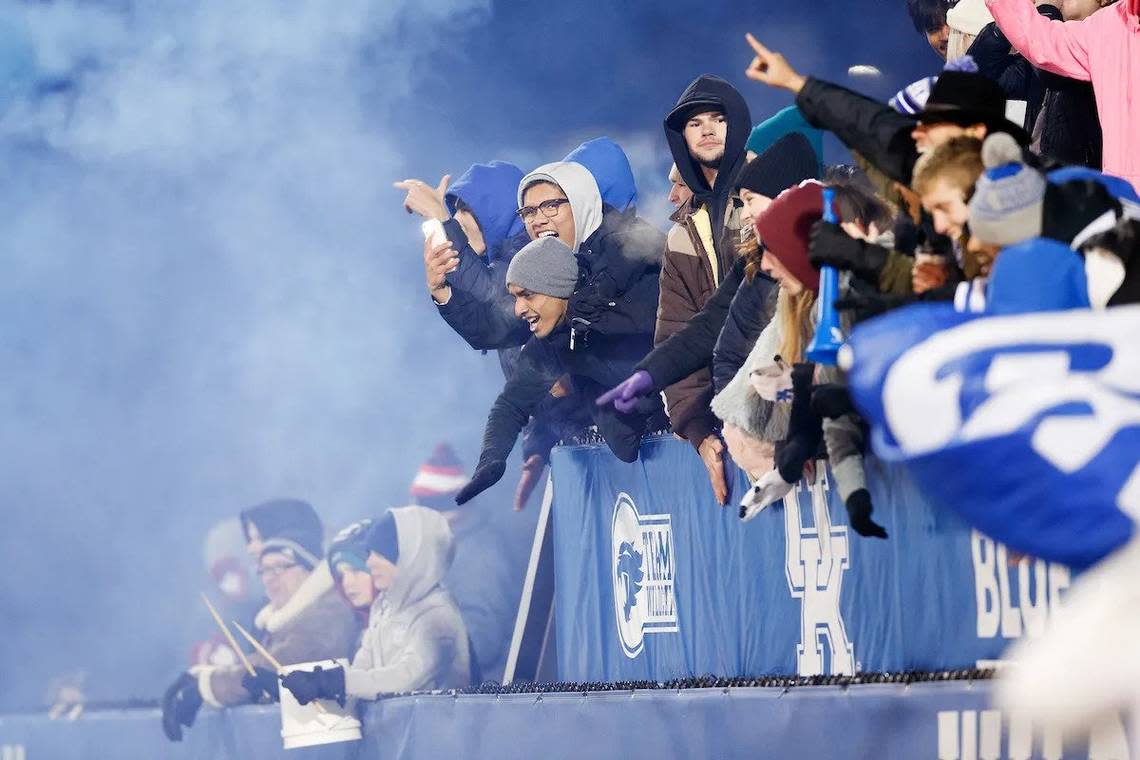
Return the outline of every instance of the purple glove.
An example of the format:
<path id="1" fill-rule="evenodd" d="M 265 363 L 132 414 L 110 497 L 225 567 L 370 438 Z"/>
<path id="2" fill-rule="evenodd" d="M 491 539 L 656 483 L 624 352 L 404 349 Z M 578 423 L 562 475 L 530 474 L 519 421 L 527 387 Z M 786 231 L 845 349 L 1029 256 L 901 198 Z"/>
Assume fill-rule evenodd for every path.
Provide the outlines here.
<path id="1" fill-rule="evenodd" d="M 597 406 L 603 406 L 612 403 L 617 410 L 623 413 L 631 413 L 641 398 L 652 392 L 654 385 L 653 379 L 647 371 L 639 370 L 621 383 L 605 393 L 596 400 Z"/>

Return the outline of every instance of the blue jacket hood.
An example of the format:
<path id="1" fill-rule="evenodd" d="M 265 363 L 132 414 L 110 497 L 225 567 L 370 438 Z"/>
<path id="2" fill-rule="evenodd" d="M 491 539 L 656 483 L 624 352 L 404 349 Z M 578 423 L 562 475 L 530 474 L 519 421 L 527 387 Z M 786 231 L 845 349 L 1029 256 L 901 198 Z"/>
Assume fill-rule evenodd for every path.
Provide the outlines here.
<path id="1" fill-rule="evenodd" d="M 1047 238 L 1034 238 L 1003 249 L 995 261 L 990 278 L 986 302 L 986 313 L 991 314 L 1011 314 L 1089 308 L 1088 285 L 1082 258 L 1066 245 Z"/>
<path id="2" fill-rule="evenodd" d="M 585 142 L 568 154 L 563 160 L 578 163 L 585 167 L 594 177 L 599 189 L 603 203 L 624 212 L 637 207 L 637 190 L 634 176 L 628 157 L 620 146 L 610 138 L 602 136 Z"/>
<path id="3" fill-rule="evenodd" d="M 474 164 L 457 180 L 450 186 L 445 195 L 445 201 L 450 213 L 455 214 L 455 199 L 460 199 L 470 207 L 482 233 L 488 251 L 506 239 L 523 232 L 523 224 L 517 214 L 516 197 L 517 187 L 525 174 L 516 166 L 504 161 L 492 161 L 486 164 Z"/>

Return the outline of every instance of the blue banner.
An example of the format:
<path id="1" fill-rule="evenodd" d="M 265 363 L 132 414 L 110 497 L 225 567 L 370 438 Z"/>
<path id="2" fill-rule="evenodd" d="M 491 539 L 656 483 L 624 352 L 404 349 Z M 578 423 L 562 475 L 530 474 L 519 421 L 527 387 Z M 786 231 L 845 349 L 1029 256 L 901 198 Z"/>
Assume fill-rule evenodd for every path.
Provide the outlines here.
<path id="1" fill-rule="evenodd" d="M 52 721 L 41 715 L 0 716 L 0 757 L 4 760 L 192 760 L 340 759 L 351 760 L 425 759 L 578 758 L 792 758 L 841 760 L 937 758 L 941 760 L 1055 759 L 1128 760 L 1125 732 L 1120 722 L 1109 722 L 1092 736 L 1065 736 L 989 708 L 989 684 L 955 682 L 841 687 L 709 689 L 657 691 L 488 695 L 426 695 L 391 698 L 364 707 L 364 741 L 308 749 L 282 750 L 279 713 L 272 707 L 247 707 L 219 712 L 204 712 L 183 743 L 171 744 L 162 736 L 156 709 L 90 713 L 75 721 Z"/>
<path id="2" fill-rule="evenodd" d="M 901 469 L 871 459 L 866 463 L 876 518 L 891 534 L 887 541 L 863 538 L 848 529 L 845 506 L 830 489 L 826 471 L 811 485 L 801 480 L 794 492 L 747 523 L 740 522 L 735 508 L 721 508 L 713 500 L 705 470 L 689 444 L 665 437 L 645 441 L 639 462 L 622 464 L 602 446 L 560 447 L 553 454 L 557 645 L 560 679 L 571 681 L 665 680 L 699 675 L 831 674 L 970 668 L 1000 658 L 1008 642 L 1040 631 L 1071 579 L 1067 567 L 1017 555 L 965 525 L 953 512 L 930 508 Z M 733 499 L 744 493 L 745 479 L 735 473 Z"/>

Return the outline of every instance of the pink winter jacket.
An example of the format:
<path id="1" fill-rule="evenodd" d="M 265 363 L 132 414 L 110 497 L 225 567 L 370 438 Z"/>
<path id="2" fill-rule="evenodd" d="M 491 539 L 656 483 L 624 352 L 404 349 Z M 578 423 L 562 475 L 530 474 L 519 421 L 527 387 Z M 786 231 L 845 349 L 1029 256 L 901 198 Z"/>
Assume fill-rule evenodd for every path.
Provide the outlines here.
<path id="1" fill-rule="evenodd" d="M 1070 78 L 1091 82 L 1095 92 L 1098 113 L 1103 133 L 1103 171 L 1128 179 L 1140 192 L 1140 0 L 1122 0 L 1095 13 L 1082 21 L 1064 23 L 1049 20 L 1038 13 L 1032 0 L 985 0 L 999 27 L 1018 51 L 1036 67 Z"/>

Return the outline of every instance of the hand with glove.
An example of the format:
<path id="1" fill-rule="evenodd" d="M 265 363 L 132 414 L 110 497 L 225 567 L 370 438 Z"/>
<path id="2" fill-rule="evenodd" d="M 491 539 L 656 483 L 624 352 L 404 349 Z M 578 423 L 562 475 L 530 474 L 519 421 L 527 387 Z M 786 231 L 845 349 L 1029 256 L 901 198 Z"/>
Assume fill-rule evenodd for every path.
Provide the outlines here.
<path id="1" fill-rule="evenodd" d="M 812 389 L 811 408 L 816 415 L 828 419 L 836 419 L 855 411 L 847 386 L 839 383 L 830 383 L 816 386 Z"/>
<path id="2" fill-rule="evenodd" d="M 505 473 L 506 465 L 505 461 L 480 462 L 470 480 L 457 494 L 455 500 L 458 505 L 462 505 L 497 483 Z"/>
<path id="3" fill-rule="evenodd" d="M 785 482 L 794 483 L 802 477 L 805 465 L 814 457 L 822 439 L 822 420 L 811 408 L 812 387 L 815 365 L 811 363 L 798 363 L 793 366 L 792 374 L 793 396 L 787 438 L 777 449 L 775 460 L 778 471 Z"/>
<path id="4" fill-rule="evenodd" d="M 522 468 L 522 474 L 516 489 L 513 506 L 514 511 L 522 511 L 526 506 L 533 492 L 539 483 L 546 466 L 546 461 L 541 455 L 533 454 L 524 461 Z"/>
<path id="5" fill-rule="evenodd" d="M 818 221 L 812 225 L 811 234 L 809 259 L 812 265 L 818 268 L 825 265 L 840 270 L 850 271 L 857 277 L 873 284 L 878 284 L 880 274 L 887 262 L 889 251 L 884 247 L 851 236 L 839 224 Z"/>
<path id="6" fill-rule="evenodd" d="M 740 518 L 745 522 L 749 521 L 774 502 L 783 498 L 792 490 L 794 483 L 790 483 L 784 480 L 778 469 L 773 469 L 755 483 L 745 496 L 740 503 Z"/>
<path id="7" fill-rule="evenodd" d="M 639 370 L 621 383 L 600 396 L 596 401 L 597 406 L 603 406 L 612 403 L 618 411 L 628 414 L 633 412 L 638 402 L 654 391 L 654 381 L 647 371 Z"/>
<path id="8" fill-rule="evenodd" d="M 165 692 L 161 702 L 163 731 L 170 741 L 182 741 L 182 726 L 191 727 L 203 702 L 198 687 L 197 678 L 189 673 L 183 673 Z"/>
<path id="9" fill-rule="evenodd" d="M 260 702 L 267 698 L 272 702 L 279 702 L 279 686 L 278 677 L 275 672 L 263 667 L 254 667 L 255 675 L 251 675 L 247 672 L 242 677 L 241 684 L 251 696 L 253 702 Z"/>
<path id="10" fill-rule="evenodd" d="M 318 665 L 311 671 L 295 670 L 280 677 L 281 684 L 292 693 L 299 704 L 306 705 L 317 699 L 334 699 L 341 707 L 345 707 L 345 672 L 343 667 L 336 667 L 325 669 Z"/>
<path id="11" fill-rule="evenodd" d="M 848 514 L 850 526 L 861 536 L 885 539 L 889 536 L 885 529 L 870 519 L 873 508 L 869 492 L 866 488 L 861 488 L 850 494 L 845 504 Z"/>

